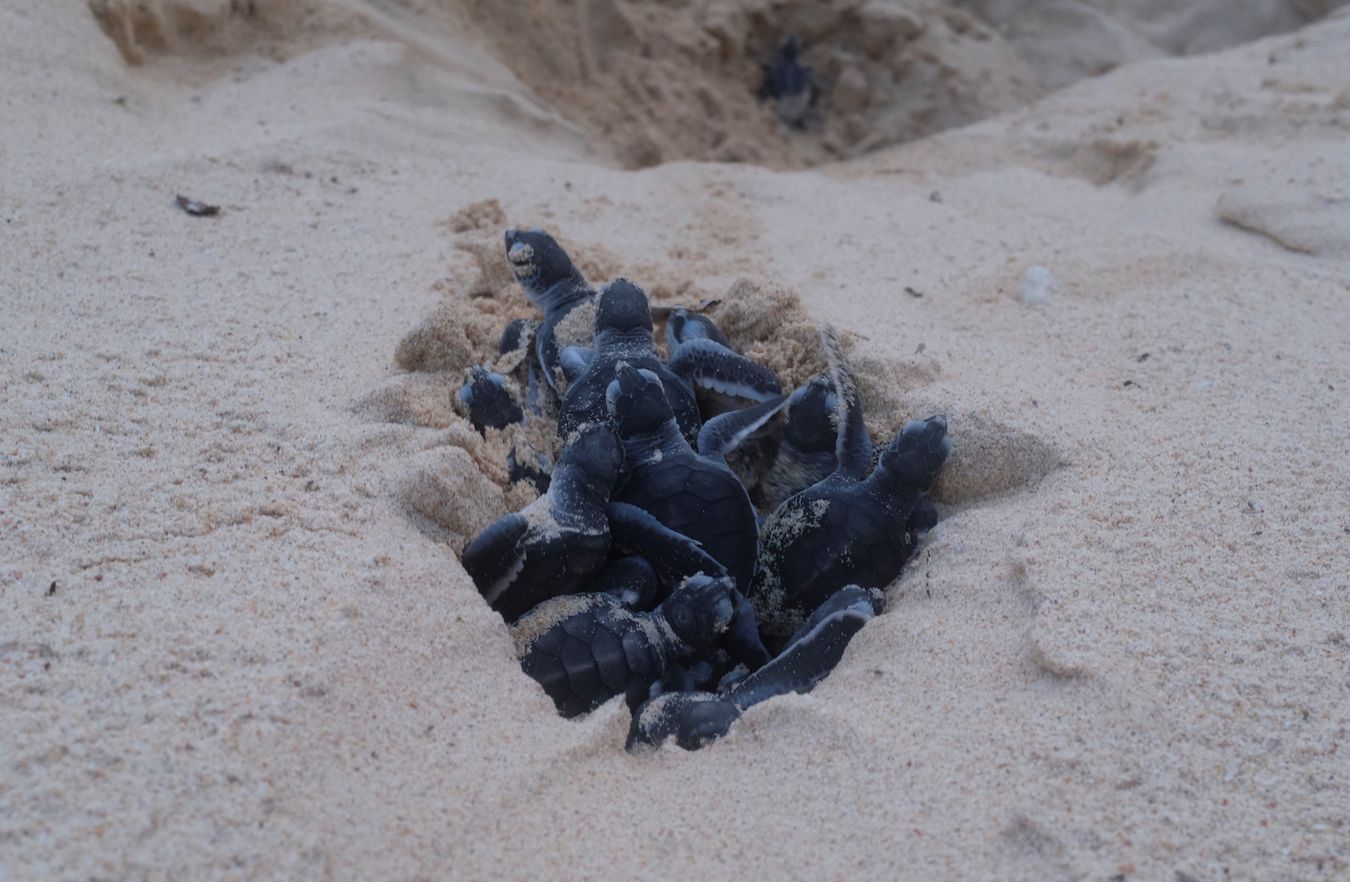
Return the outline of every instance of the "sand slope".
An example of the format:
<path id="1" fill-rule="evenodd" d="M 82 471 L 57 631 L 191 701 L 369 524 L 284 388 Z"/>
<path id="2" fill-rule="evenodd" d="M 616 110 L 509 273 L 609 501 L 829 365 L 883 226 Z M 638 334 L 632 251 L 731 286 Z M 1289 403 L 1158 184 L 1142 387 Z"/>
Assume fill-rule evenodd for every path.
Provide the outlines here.
<path id="1" fill-rule="evenodd" d="M 1345 561 L 1350 537 L 1350 354 L 1349 16 L 1213 56 L 1140 62 L 969 128 L 806 173 L 680 162 L 632 173 L 530 95 L 477 37 L 458 36 L 440 12 L 354 2 L 293 8 L 310 13 L 131 67 L 83 7 L 12 9 L 4 32 L 0 196 L 0 856 L 4 878 L 667 878 L 1330 879 L 1350 873 L 1350 608 Z M 631 757 L 620 749 L 627 718 L 616 705 L 569 723 L 516 667 L 507 631 L 474 592 L 437 528 L 409 513 L 401 489 L 419 462 L 447 456 L 454 429 L 379 420 L 352 407 L 402 374 L 392 359 L 400 338 L 479 270 L 446 221 L 465 204 L 495 197 L 509 222 L 554 225 L 604 265 L 715 294 L 747 272 L 793 287 L 809 311 L 851 332 L 875 425 L 942 410 L 958 446 L 940 497 L 946 518 L 832 677 L 811 695 L 761 705 L 710 751 Z M 1046 305 L 1018 303 L 1018 280 L 1035 263 L 1058 281 Z M 223 206 L 218 218 L 190 218 L 172 204 L 177 192 Z"/>

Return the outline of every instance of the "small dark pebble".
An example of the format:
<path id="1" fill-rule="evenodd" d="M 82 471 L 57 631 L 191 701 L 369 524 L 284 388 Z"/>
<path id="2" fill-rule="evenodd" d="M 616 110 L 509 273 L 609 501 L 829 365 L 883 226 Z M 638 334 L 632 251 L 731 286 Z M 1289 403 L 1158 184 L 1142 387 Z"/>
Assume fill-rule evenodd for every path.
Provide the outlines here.
<path id="1" fill-rule="evenodd" d="M 930 193 L 929 198 L 931 202 L 938 203 L 942 203 L 943 199 L 942 195 L 939 191 L 935 190 Z"/>
<path id="2" fill-rule="evenodd" d="M 176 203 L 178 207 L 191 216 L 200 217 L 213 217 L 219 214 L 221 208 L 217 205 L 212 205 L 181 195 L 176 195 Z"/>
<path id="3" fill-rule="evenodd" d="M 1137 358 L 1137 362 L 1142 363 L 1146 361 L 1150 358 L 1150 353 L 1146 352 L 1141 354 Z"/>
<path id="4" fill-rule="evenodd" d="M 1123 384 L 1124 387 L 1136 387 L 1139 385 L 1132 380 L 1126 380 Z"/>
<path id="5" fill-rule="evenodd" d="M 45 595 L 49 597 L 55 595 L 58 586 L 56 581 L 52 581 L 49 586 Z"/>
<path id="6" fill-rule="evenodd" d="M 921 298 L 925 295 L 923 293 L 910 286 L 905 286 L 904 290 L 906 294 L 916 298 Z"/>
<path id="7" fill-rule="evenodd" d="M 1033 407 L 1039 407 L 1039 402 L 1035 399 L 1031 399 L 1031 403 Z"/>

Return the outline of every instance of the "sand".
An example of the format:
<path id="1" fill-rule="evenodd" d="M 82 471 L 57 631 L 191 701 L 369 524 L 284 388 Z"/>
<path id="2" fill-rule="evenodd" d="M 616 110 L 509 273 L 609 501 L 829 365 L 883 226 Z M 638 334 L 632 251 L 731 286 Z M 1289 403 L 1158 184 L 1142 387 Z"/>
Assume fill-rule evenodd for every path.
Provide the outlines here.
<path id="1" fill-rule="evenodd" d="M 722 164 L 700 121 L 686 143 L 625 89 L 583 67 L 546 89 L 530 66 L 562 4 L 505 25 L 481 3 L 100 0 L 84 4 L 10 4 L 0 36 L 0 709 L 0 879 L 730 879 L 1321 880 L 1350 876 L 1350 459 L 1350 155 L 1350 15 L 1318 3 L 1193 3 L 1174 16 L 1156 2 L 1024 3 L 898 4 L 868 13 L 916 20 L 934 41 L 926 129 L 886 124 L 830 148 L 827 129 L 794 141 L 732 87 L 754 88 L 753 44 L 695 69 L 729 121 L 725 143 L 751 143 L 765 166 Z M 444 397 L 450 366 L 394 357 L 439 311 L 511 297 L 482 245 L 502 222 L 558 228 L 596 282 L 625 272 L 667 301 L 723 296 L 742 278 L 796 295 L 801 309 L 847 336 L 873 429 L 945 412 L 956 447 L 937 495 L 943 519 L 833 675 L 812 693 L 753 707 L 727 739 L 700 753 L 625 754 L 626 712 L 615 703 L 568 722 L 518 669 L 509 631 L 484 605 L 453 555 L 472 517 L 515 507 Z M 595 46 L 630 46 L 675 70 L 699 4 L 580 3 Z M 883 89 L 840 117 L 886 120 L 909 112 Z M 605 37 L 621 18 L 670 33 L 669 44 Z M 1049 272 L 1040 303 L 1018 300 L 1030 266 Z M 174 204 L 179 193 L 221 207 L 218 217 L 189 217 Z M 731 5 L 766 36 L 762 3 Z M 631 151 L 637 125 L 658 153 Z"/>

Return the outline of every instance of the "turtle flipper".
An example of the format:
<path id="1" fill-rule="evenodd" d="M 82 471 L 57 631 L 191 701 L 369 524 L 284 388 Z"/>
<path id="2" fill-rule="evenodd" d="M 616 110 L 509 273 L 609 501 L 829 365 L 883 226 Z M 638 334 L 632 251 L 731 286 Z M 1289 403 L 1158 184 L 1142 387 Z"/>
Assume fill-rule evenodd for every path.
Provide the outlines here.
<path id="1" fill-rule="evenodd" d="M 880 592 L 849 586 L 839 590 L 818 607 L 777 656 L 759 670 L 740 681 L 728 692 L 731 699 L 741 711 L 772 697 L 792 692 L 807 692 L 828 675 L 838 663 L 852 637 L 879 612 L 884 601 Z"/>
<path id="2" fill-rule="evenodd" d="M 936 507 L 928 495 L 924 494 L 917 499 L 912 510 L 906 526 L 907 532 L 920 536 L 924 535 L 937 525 L 939 517 Z"/>
<path id="3" fill-rule="evenodd" d="M 578 346 L 568 346 L 562 350 L 559 356 L 559 363 L 565 379 L 569 384 L 575 381 L 582 374 L 594 353 L 590 348 Z"/>
<path id="4" fill-rule="evenodd" d="M 612 501 L 608 508 L 612 539 L 615 548 L 625 553 L 642 555 L 649 561 L 663 581 L 677 584 L 684 579 L 700 572 L 708 575 L 719 576 L 726 573 L 725 567 L 705 551 L 697 542 L 665 526 L 648 512 L 634 505 Z"/>
<path id="5" fill-rule="evenodd" d="M 468 545 L 461 556 L 461 563 L 487 602 L 496 609 L 500 599 L 511 587 L 523 567 L 523 555 L 519 545 L 529 529 L 527 519 L 519 514 L 510 514 L 493 523 Z"/>
<path id="6" fill-rule="evenodd" d="M 644 611 L 653 608 L 660 599 L 661 587 L 655 570 L 646 558 L 634 555 L 619 558 L 610 562 L 597 578 L 592 590 L 618 598 L 625 608 Z"/>
<path id="7" fill-rule="evenodd" d="M 837 414 L 838 430 L 836 445 L 837 473 L 857 481 L 866 478 L 872 468 L 872 441 L 865 423 L 855 377 L 834 328 L 826 326 L 821 333 L 821 341 L 829 362 L 831 379 L 836 390 L 838 407 Z"/>
<path id="8" fill-rule="evenodd" d="M 732 595 L 735 610 L 724 640 L 724 645 L 734 661 L 744 665 L 751 671 L 756 671 L 770 660 L 770 656 L 762 641 L 759 630 L 757 617 L 752 603 L 739 590 Z"/>
<path id="9" fill-rule="evenodd" d="M 700 454 L 707 456 L 726 455 L 735 449 L 747 438 L 760 429 L 784 409 L 789 399 L 788 395 L 779 395 L 750 407 L 722 414 L 704 423 L 699 431 L 697 448 Z"/>
<path id="10" fill-rule="evenodd" d="M 626 744 L 628 750 L 633 751 L 645 746 L 657 746 L 673 736 L 678 746 L 686 750 L 696 750 L 725 735 L 741 713 L 734 703 L 722 696 L 713 693 L 683 692 L 670 692 L 651 699 L 634 713 Z"/>
<path id="11" fill-rule="evenodd" d="M 709 339 L 730 349 L 730 343 L 709 317 L 682 307 L 669 308 L 666 317 L 667 340 L 672 354 L 676 351 L 682 343 L 697 339 Z"/>
<path id="12" fill-rule="evenodd" d="M 781 388 L 772 371 L 708 337 L 698 337 L 682 342 L 672 354 L 669 364 L 670 369 L 696 386 L 714 392 L 755 401 L 764 401 L 781 394 Z"/>

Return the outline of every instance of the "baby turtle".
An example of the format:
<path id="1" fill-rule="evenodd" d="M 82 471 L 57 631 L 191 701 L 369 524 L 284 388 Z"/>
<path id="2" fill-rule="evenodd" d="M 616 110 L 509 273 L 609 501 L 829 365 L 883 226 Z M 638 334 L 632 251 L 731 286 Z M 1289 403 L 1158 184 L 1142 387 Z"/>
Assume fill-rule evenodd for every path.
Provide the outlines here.
<path id="1" fill-rule="evenodd" d="M 483 366 L 475 365 L 470 368 L 468 378 L 458 392 L 458 397 L 473 427 L 483 435 L 488 427 L 502 429 L 511 424 L 521 422 L 524 417 L 523 412 L 508 388 L 505 377 Z"/>
<path id="2" fill-rule="evenodd" d="M 518 622 L 514 629 L 522 670 L 541 684 L 563 717 L 574 717 L 594 709 L 615 695 L 624 694 L 632 708 L 645 699 L 651 686 L 671 663 L 708 645 L 728 627 L 733 615 L 733 583 L 727 576 L 715 577 L 700 574 L 687 579 L 651 613 L 633 613 L 609 593 L 553 599 Z"/>
<path id="3" fill-rule="evenodd" d="M 582 425 L 607 421 L 606 391 L 615 374 L 616 366 L 622 362 L 651 372 L 660 377 L 663 397 L 679 423 L 681 432 L 688 438 L 695 438 L 701 422 L 692 386 L 669 370 L 659 359 L 654 346 L 652 318 L 646 294 L 628 279 L 620 278 L 605 286 L 596 303 L 594 349 L 570 348 L 565 352 L 563 370 L 571 380 L 564 397 L 558 421 L 558 434 L 565 439 Z"/>
<path id="4" fill-rule="evenodd" d="M 796 35 L 789 35 L 784 40 L 771 60 L 763 66 L 763 78 L 759 95 L 761 100 L 773 100 L 780 120 L 788 126 L 799 129 L 807 128 L 821 87 L 812 67 L 800 63 L 800 43 Z"/>
<path id="5" fill-rule="evenodd" d="M 837 468 L 828 477 L 784 501 L 766 520 L 762 533 L 763 539 L 750 596 L 760 616 L 762 628 L 770 638 L 784 639 L 799 625 L 803 618 L 838 589 L 852 583 L 867 588 L 883 588 L 897 576 L 915 546 L 908 526 L 915 509 L 931 487 L 950 449 L 945 418 L 937 416 L 907 423 L 872 468 L 871 447 L 852 375 L 842 357 L 834 359 L 835 383 L 843 413 L 836 445 Z M 838 342 L 828 337 L 826 351 L 839 352 Z"/>
<path id="6" fill-rule="evenodd" d="M 537 362 L 548 386 L 557 392 L 556 372 L 559 368 L 559 349 L 555 336 L 556 327 L 577 306 L 593 297 L 595 293 L 560 245 L 548 234 L 540 229 L 522 230 L 509 229 L 505 234 L 507 258 L 513 274 L 531 301 L 544 312 L 544 317 L 534 333 Z"/>
<path id="7" fill-rule="evenodd" d="M 622 454 L 611 431 L 603 426 L 584 432 L 563 453 L 554 467 L 548 491 L 517 513 L 507 515 L 488 527 L 466 547 L 460 561 L 488 603 L 510 623 L 545 599 L 584 590 L 607 561 L 611 545 L 608 504 L 622 464 Z"/>
<path id="8" fill-rule="evenodd" d="M 721 563 L 743 591 L 749 587 L 754 570 L 758 533 L 757 517 L 745 489 L 723 459 L 724 451 L 735 442 L 735 435 L 714 431 L 699 432 L 699 452 L 690 447 L 675 420 L 662 389 L 662 380 L 654 373 L 625 363 L 618 366 L 606 394 L 608 408 L 625 454 L 624 476 L 614 499 L 637 506 L 671 529 L 698 542 L 714 558 Z"/>
<path id="9" fill-rule="evenodd" d="M 703 692 L 666 693 L 652 698 L 634 714 L 626 746 L 632 751 L 640 745 L 658 745 L 673 736 L 681 749 L 696 750 L 725 734 L 746 709 L 781 694 L 808 692 L 836 667 L 853 636 L 883 608 L 885 598 L 879 590 L 847 585 L 821 604 L 789 641 L 782 652 L 757 671 L 715 693 Z"/>

